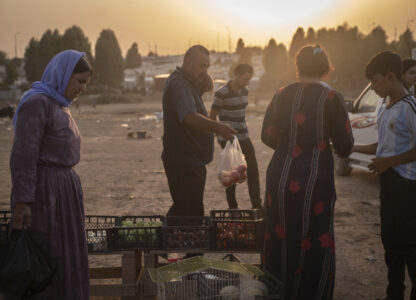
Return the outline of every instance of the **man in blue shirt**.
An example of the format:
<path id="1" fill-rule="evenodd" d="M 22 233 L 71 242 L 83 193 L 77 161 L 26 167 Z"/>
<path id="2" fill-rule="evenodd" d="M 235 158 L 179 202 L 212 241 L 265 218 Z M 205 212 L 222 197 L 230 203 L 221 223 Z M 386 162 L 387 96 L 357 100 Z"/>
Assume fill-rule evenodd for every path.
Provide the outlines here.
<path id="1" fill-rule="evenodd" d="M 385 260 L 388 271 L 387 299 L 394 300 L 398 299 L 403 300 L 405 287 L 404 282 L 406 265 L 412 282 L 412 287 L 410 299 L 416 299 L 416 99 L 412 96 L 406 94 L 401 80 L 402 66 L 400 57 L 393 52 L 385 51 L 375 56 L 366 67 L 366 76 L 371 82 L 371 88 L 382 98 L 389 96 L 389 101 L 380 108 L 377 118 L 378 130 L 378 143 L 367 145 L 355 145 L 353 151 L 369 154 L 377 154 L 369 168 L 374 172 L 380 175 L 380 183 L 381 187 L 380 196 L 381 236 L 385 252 Z"/>
<path id="2" fill-rule="evenodd" d="M 169 77 L 164 87 L 163 96 L 164 129 L 162 158 L 173 203 L 167 214 L 169 216 L 204 216 L 203 198 L 206 176 L 206 170 L 205 165 L 212 161 L 214 148 L 213 141 L 213 132 L 231 140 L 236 132 L 227 124 L 214 121 L 208 118 L 206 109 L 201 98 L 201 82 L 207 74 L 207 70 L 210 65 L 210 59 L 208 50 L 204 46 L 196 45 L 188 49 L 184 57 L 182 67 L 176 69 Z"/>

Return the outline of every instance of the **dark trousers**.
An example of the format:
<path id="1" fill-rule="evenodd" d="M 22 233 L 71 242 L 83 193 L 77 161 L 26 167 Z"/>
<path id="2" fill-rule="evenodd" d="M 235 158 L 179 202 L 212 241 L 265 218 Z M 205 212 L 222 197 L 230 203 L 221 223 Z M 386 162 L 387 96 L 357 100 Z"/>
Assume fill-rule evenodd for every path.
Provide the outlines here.
<path id="1" fill-rule="evenodd" d="M 204 216 L 204 211 L 203 199 L 206 177 L 206 170 L 205 166 L 189 166 L 185 165 L 177 166 L 170 166 L 164 163 L 164 167 L 168 182 L 169 188 L 172 197 L 173 203 L 166 215 L 169 216 Z"/>
<path id="2" fill-rule="evenodd" d="M 385 262 L 388 269 L 388 280 L 387 295 L 390 300 L 404 299 L 404 293 L 405 267 L 407 266 L 408 273 L 412 282 L 411 299 L 416 299 L 416 181 L 408 180 L 402 177 L 392 169 L 390 169 L 381 174 L 380 181 L 381 186 L 380 195 L 381 237 L 385 252 Z"/>
<path id="3" fill-rule="evenodd" d="M 249 194 L 253 209 L 254 208 L 261 208 L 260 188 L 259 179 L 259 174 L 257 162 L 255 154 L 255 150 L 252 143 L 250 139 L 245 139 L 247 140 L 239 141 L 241 149 L 245 157 L 247 164 L 247 179 Z M 237 208 L 238 206 L 236 199 L 236 185 L 234 184 L 226 189 L 226 196 L 229 208 Z M 226 143 L 224 140 L 220 142 L 222 148 L 224 148 Z"/>

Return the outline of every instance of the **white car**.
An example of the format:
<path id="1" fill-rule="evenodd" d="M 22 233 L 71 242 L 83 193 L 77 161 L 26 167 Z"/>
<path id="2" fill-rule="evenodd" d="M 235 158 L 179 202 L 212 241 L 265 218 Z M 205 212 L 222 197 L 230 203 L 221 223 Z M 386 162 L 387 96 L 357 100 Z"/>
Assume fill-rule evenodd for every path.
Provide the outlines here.
<path id="1" fill-rule="evenodd" d="M 369 84 L 355 101 L 347 100 L 346 102 L 349 113 L 355 144 L 371 144 L 377 142 L 377 135 L 376 120 L 378 108 L 380 107 L 384 100 L 380 97 L 371 89 Z M 371 159 L 376 156 L 353 152 L 348 158 L 340 158 L 335 155 L 334 158 L 334 165 L 336 174 L 342 176 L 349 176 L 353 167 L 354 168 L 369 171 L 368 166 L 371 162 Z"/>

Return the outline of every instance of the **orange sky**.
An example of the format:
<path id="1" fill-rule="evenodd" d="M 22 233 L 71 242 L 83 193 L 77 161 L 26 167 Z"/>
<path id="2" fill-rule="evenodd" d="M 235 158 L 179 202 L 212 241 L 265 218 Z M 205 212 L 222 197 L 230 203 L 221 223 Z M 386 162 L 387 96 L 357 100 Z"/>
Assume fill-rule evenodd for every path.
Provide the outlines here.
<path id="1" fill-rule="evenodd" d="M 387 32 L 390 38 L 394 38 L 396 27 L 398 35 L 404 31 L 408 24 L 411 30 L 416 31 L 416 0 L 242 0 L 76 0 L 0 0 L 0 50 L 6 51 L 10 57 L 14 57 L 16 36 L 18 56 L 22 56 L 25 48 L 31 37 L 39 38 L 47 28 L 56 28 L 62 33 L 67 28 L 75 24 L 82 28 L 93 46 L 101 30 L 108 27 L 114 30 L 121 46 L 124 55 L 131 44 L 137 41 L 141 54 L 147 54 L 150 49 L 154 50 L 156 43 L 159 54 L 182 54 L 189 45 L 198 43 L 217 49 L 217 36 L 219 50 L 228 50 L 228 32 L 230 32 L 233 51 L 238 37 L 243 38 L 246 44 L 264 46 L 271 37 L 287 45 L 297 27 L 334 27 L 346 21 L 351 25 L 357 25 L 363 33 L 368 33 L 370 29 L 376 25 L 381 25 Z"/>

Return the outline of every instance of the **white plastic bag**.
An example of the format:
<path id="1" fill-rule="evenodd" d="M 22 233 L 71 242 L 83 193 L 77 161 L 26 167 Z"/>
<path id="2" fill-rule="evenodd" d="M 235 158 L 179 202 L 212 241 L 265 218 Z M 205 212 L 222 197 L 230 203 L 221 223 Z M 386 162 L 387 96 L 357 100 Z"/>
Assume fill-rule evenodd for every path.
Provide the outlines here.
<path id="1" fill-rule="evenodd" d="M 237 138 L 235 136 L 233 142 L 227 141 L 225 146 L 222 150 L 220 154 L 219 164 L 218 171 L 218 178 L 222 186 L 226 188 L 234 184 L 244 182 L 247 177 L 247 164 L 244 155 L 241 150 L 240 145 Z"/>

